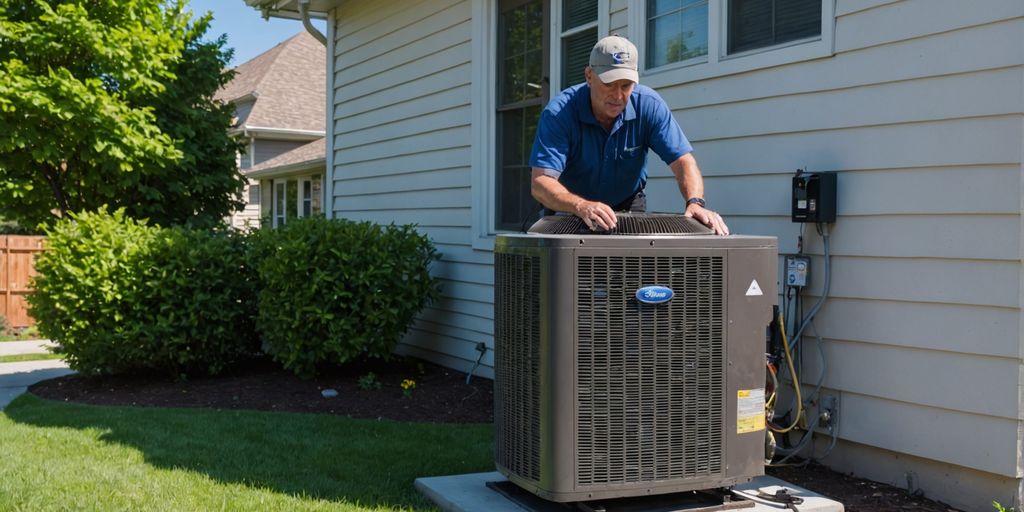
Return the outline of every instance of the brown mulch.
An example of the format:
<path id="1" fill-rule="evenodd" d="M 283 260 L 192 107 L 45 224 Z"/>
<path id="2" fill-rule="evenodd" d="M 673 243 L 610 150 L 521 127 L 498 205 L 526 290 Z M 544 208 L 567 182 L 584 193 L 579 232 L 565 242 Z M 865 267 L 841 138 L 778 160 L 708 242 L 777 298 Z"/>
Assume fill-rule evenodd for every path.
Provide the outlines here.
<path id="1" fill-rule="evenodd" d="M 90 378 L 73 375 L 41 382 L 32 386 L 29 392 L 46 399 L 89 404 L 148 407 L 191 407 L 277 411 L 341 415 L 350 417 L 418 422 L 456 423 L 487 423 L 492 421 L 493 381 L 474 376 L 467 386 L 465 374 L 428 363 L 407 359 L 400 359 L 389 362 L 369 362 L 328 371 L 311 380 L 300 379 L 265 361 L 249 364 L 217 377 L 194 378 L 187 381 L 177 381 L 150 376 Z M 912 495 L 905 490 L 838 473 L 816 464 L 803 467 L 769 468 L 766 473 L 842 502 L 848 512 L 949 512 L 953 510 L 943 504 Z M 381 387 L 361 386 L 357 382 L 372 371 Z M 407 378 L 417 383 L 410 396 L 405 396 L 400 385 Z M 324 390 L 335 390 L 338 396 L 324 397 Z"/>

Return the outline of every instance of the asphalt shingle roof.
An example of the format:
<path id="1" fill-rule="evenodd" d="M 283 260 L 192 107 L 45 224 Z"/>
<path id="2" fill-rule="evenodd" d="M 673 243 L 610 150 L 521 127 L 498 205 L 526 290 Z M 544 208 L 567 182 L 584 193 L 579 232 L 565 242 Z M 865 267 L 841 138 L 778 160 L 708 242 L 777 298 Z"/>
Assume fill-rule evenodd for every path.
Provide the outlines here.
<path id="1" fill-rule="evenodd" d="M 214 98 L 229 102 L 235 102 L 250 95 L 255 97 L 255 103 L 237 128 L 255 127 L 319 131 L 325 130 L 326 48 L 304 30 L 294 36 L 235 68 L 237 76 L 216 94 Z"/>

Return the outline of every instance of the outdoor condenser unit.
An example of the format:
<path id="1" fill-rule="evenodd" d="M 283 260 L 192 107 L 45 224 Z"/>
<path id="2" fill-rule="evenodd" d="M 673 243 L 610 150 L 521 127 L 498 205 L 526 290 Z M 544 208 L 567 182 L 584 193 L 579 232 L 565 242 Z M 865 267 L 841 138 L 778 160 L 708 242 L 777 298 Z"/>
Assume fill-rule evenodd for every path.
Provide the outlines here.
<path id="1" fill-rule="evenodd" d="M 776 299 L 777 243 L 774 237 L 716 236 L 691 218 L 667 214 L 620 214 L 615 232 L 594 235 L 574 216 L 556 215 L 543 218 L 526 234 L 498 235 L 495 250 L 495 376 L 496 466 L 510 481 L 540 497 L 557 502 L 583 501 L 727 487 L 763 474 L 764 434 L 765 335 Z"/>

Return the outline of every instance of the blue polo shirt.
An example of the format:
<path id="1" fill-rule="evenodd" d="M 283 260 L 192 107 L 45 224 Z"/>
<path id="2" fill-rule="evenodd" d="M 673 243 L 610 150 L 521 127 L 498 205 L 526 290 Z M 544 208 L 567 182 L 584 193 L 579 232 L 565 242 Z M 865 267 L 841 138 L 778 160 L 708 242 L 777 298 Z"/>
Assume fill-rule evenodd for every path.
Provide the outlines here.
<path id="1" fill-rule="evenodd" d="M 628 199 L 644 187 L 647 180 L 646 164 L 648 149 L 652 149 L 667 164 L 692 151 L 692 147 L 664 101 L 654 90 L 642 85 L 636 85 L 624 110 L 615 121 L 610 131 L 606 131 L 595 118 L 591 107 L 589 86 L 585 83 L 567 89 L 549 103 L 541 115 L 530 157 L 530 166 L 545 169 L 571 192 L 588 200 L 598 201 L 614 206 Z"/>

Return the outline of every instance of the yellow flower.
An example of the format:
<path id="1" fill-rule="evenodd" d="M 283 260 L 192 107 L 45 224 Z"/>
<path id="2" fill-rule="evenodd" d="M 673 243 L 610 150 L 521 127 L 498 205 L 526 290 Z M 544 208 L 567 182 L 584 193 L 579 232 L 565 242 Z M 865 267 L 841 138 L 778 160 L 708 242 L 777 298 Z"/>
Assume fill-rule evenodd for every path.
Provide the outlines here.
<path id="1" fill-rule="evenodd" d="M 402 381 L 401 385 L 402 389 L 407 391 L 415 388 L 416 387 L 416 383 L 414 380 L 410 379 L 406 379 Z"/>

